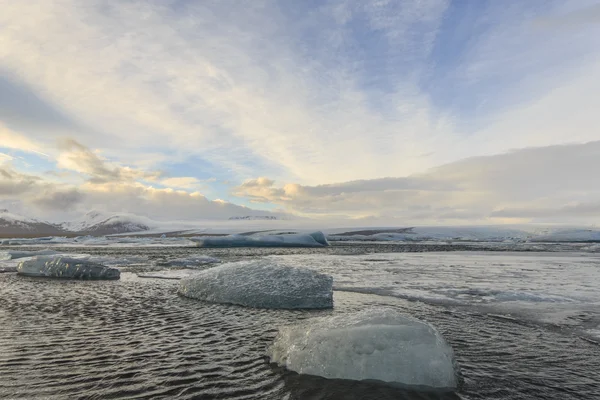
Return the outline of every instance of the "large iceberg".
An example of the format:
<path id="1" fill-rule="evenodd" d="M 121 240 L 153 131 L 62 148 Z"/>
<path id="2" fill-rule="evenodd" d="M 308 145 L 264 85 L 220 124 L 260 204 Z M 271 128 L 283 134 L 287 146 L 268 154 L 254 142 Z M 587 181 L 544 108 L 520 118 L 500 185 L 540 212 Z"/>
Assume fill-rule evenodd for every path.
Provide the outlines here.
<path id="1" fill-rule="evenodd" d="M 196 242 L 199 247 L 319 247 L 328 246 L 329 244 L 325 236 L 322 232 L 314 232 L 309 234 L 290 234 L 252 235 L 247 236 L 243 235 L 232 235 L 217 237 L 201 237 L 191 238 L 192 241 Z"/>
<path id="2" fill-rule="evenodd" d="M 434 327 L 427 323 L 401 314 L 391 309 L 368 309 L 357 313 L 307 321 L 303 321 L 300 325 L 281 328 L 273 344 L 268 351 L 271 361 L 302 374 L 314 375 L 332 379 L 375 380 L 395 385 L 419 389 L 451 390 L 457 387 L 457 371 L 452 349 Z"/>
<path id="3" fill-rule="evenodd" d="M 116 280 L 120 278 L 120 272 L 118 269 L 91 262 L 84 259 L 71 258 L 67 257 L 56 257 L 38 256 L 20 263 L 17 268 L 17 273 L 25 276 L 46 277 L 68 279 L 112 280 Z"/>
<path id="4" fill-rule="evenodd" d="M 208 269 L 182 281 L 179 288 L 179 294 L 188 297 L 213 302 L 234 304 L 251 307 L 262 308 L 291 309 L 333 308 L 332 277 L 307 269 L 278 265 L 271 261 L 265 260 L 242 262 L 232 263 Z"/>

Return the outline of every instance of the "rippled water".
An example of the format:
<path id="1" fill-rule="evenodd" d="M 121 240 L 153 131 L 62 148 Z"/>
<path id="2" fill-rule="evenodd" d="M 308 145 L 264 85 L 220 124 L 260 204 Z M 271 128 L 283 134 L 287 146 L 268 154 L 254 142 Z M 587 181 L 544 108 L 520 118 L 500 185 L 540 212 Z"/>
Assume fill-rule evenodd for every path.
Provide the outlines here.
<path id="1" fill-rule="evenodd" d="M 246 249 L 209 251 L 194 249 L 76 249 L 80 252 L 136 260 L 123 267 L 122 280 L 107 282 L 62 281 L 19 277 L 12 273 L 0 273 L 0 398 L 49 399 L 98 398 L 307 399 L 600 399 L 600 347 L 591 333 L 596 325 L 599 260 L 592 255 L 465 253 L 375 254 L 377 245 L 322 250 Z M 462 383 L 457 393 L 445 394 L 407 392 L 372 383 L 361 383 L 300 376 L 269 364 L 264 352 L 276 334 L 278 326 L 314 316 L 346 313 L 372 306 L 388 306 L 435 324 L 453 347 L 461 368 Z M 336 283 L 335 310 L 320 311 L 261 310 L 200 302 L 176 296 L 177 280 L 138 278 L 137 273 L 190 274 L 190 269 L 176 272 L 159 265 L 166 260 L 201 253 L 233 261 L 271 254 L 283 263 L 302 265 L 332 274 Z"/>

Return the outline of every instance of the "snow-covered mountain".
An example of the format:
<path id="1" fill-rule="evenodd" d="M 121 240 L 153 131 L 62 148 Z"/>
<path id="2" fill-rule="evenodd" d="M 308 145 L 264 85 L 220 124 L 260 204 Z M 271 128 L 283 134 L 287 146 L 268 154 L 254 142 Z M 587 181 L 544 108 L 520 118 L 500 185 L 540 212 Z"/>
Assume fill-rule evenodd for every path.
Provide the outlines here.
<path id="1" fill-rule="evenodd" d="M 76 232 L 84 234 L 97 235 L 104 235 L 122 233 L 137 232 L 146 231 L 155 227 L 157 223 L 149 218 L 127 213 L 105 213 L 93 210 L 87 213 L 80 219 L 62 224 L 63 229 L 67 231 Z"/>
<path id="2" fill-rule="evenodd" d="M 73 234 L 84 235 L 94 235 L 98 236 L 111 234 L 122 233 L 146 231 L 156 227 L 158 223 L 148 218 L 138 216 L 133 214 L 119 213 L 117 214 L 92 211 L 86 214 L 81 218 L 74 221 L 56 224 L 12 213 L 5 209 L 0 209 L 0 235 L 7 236 L 48 236 Z"/>
<path id="3" fill-rule="evenodd" d="M 0 234 L 5 235 L 39 235 L 44 236 L 57 235 L 65 232 L 60 226 L 35 219 L 12 213 L 5 209 L 0 209 Z"/>

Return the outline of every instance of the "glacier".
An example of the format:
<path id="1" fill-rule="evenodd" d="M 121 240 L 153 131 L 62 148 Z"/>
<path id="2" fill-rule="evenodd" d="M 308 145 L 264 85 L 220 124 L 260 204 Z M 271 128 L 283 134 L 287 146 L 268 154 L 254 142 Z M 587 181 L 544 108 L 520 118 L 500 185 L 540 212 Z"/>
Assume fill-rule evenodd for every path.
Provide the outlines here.
<path id="1" fill-rule="evenodd" d="M 245 261 L 226 264 L 208 269 L 181 281 L 178 293 L 183 296 L 206 301 L 220 303 L 226 303 L 258 308 L 285 309 L 320 309 L 333 307 L 333 277 L 307 269 L 279 265 L 269 260 L 260 260 L 256 261 Z"/>
<path id="2" fill-rule="evenodd" d="M 249 235 L 231 235 L 219 237 L 199 237 L 189 238 L 196 243 L 200 247 L 319 247 L 328 246 L 329 244 L 325 236 L 322 232 L 318 231 L 307 234 L 295 234 Z"/>
<path id="3" fill-rule="evenodd" d="M 120 273 L 119 269 L 109 267 L 82 259 L 67 257 L 61 257 L 38 256 L 29 260 L 23 261 L 17 266 L 17 274 L 26 276 L 60 278 L 65 279 L 113 280 L 120 279 Z"/>
<path id="4" fill-rule="evenodd" d="M 332 379 L 367 380 L 382 381 L 392 385 L 427 390 L 452 390 L 457 387 L 458 370 L 452 349 L 437 330 L 432 325 L 414 318 L 403 315 L 392 309 L 385 308 L 379 309 L 373 308 L 349 314 L 304 321 L 298 325 L 280 328 L 278 335 L 268 351 L 271 361 L 301 374 L 314 375 Z"/>

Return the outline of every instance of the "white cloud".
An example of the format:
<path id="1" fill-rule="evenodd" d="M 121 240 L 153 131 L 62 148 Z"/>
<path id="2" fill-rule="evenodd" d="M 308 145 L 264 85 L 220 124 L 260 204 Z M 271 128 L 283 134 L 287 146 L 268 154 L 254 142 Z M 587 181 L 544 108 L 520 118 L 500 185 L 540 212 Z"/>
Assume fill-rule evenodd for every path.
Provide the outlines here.
<path id="1" fill-rule="evenodd" d="M 80 176 L 79 182 L 72 184 L 66 183 L 62 172 L 50 171 L 42 176 L 23 173 L 15 169 L 9 161 L 0 165 L 0 199 L 4 205 L 8 200 L 22 214 L 56 220 L 73 218 L 92 209 L 109 212 L 130 212 L 167 220 L 180 219 L 227 218 L 233 216 L 265 214 L 265 212 L 253 210 L 221 200 L 211 201 L 197 191 L 191 192 L 175 188 L 190 189 L 200 185 L 202 181 L 189 177 L 174 177 L 163 179 L 158 172 L 140 170 L 108 162 L 93 151 L 72 139 L 65 139 L 60 142 L 57 160 L 57 166 Z M 148 180 L 171 186 L 166 188 L 158 189 L 144 182 Z"/>
<path id="2" fill-rule="evenodd" d="M 157 2 L 133 2 L 106 6 L 98 2 L 47 2 L 5 3 L 0 21 L 7 27 L 0 39 L 1 55 L 6 68 L 36 89 L 45 99 L 75 119 L 104 133 L 80 131 L 77 138 L 97 148 L 109 149 L 116 144 L 133 150 L 139 147 L 170 149 L 176 158 L 195 153 L 242 176 L 254 176 L 258 164 L 265 164 L 268 171 L 309 183 L 316 183 L 413 172 L 431 165 L 431 161 L 414 155 L 431 152 L 437 144 L 453 140 L 452 119 L 433 110 L 427 96 L 417 88 L 419 74 L 392 73 L 390 93 L 376 94 L 388 111 L 374 110 L 352 69 L 357 67 L 360 74 L 370 74 L 368 53 L 355 58 L 347 53 L 355 34 L 347 25 L 326 25 L 339 15 L 339 7 L 327 4 L 294 23 L 267 2 L 244 6 L 244 12 L 232 16 L 226 3 L 195 3 L 181 15 Z M 399 68 L 419 70 L 428 56 L 447 3 L 434 0 L 416 3 L 404 3 L 397 10 L 394 5 L 349 3 L 345 6 L 348 18 L 367 17 L 371 29 L 387 40 L 380 56 L 390 57 L 385 73 Z M 295 41 L 310 33 L 312 17 L 321 23 L 317 32 L 325 41 L 310 55 L 298 50 Z M 31 136 L 42 137 L 46 132 L 28 132 Z"/>
<path id="3" fill-rule="evenodd" d="M 554 222 L 565 221 L 592 216 L 600 203 L 600 187 L 596 182 L 596 173 L 600 168 L 600 142 L 592 142 L 581 145 L 566 145 L 527 149 L 494 156 L 471 158 L 432 169 L 426 173 L 402 178 L 389 178 L 356 181 L 316 186 L 306 186 L 295 184 L 278 185 L 272 180 L 265 178 L 247 181 L 233 189 L 233 194 L 260 202 L 267 202 L 282 205 L 286 211 L 315 216 L 378 217 L 380 222 L 390 217 L 405 223 L 445 223 L 502 222 L 511 219 L 534 220 L 555 218 Z"/>
<path id="4" fill-rule="evenodd" d="M 9 155 L 4 153 L 0 153 L 0 166 L 8 163 L 14 159 L 13 157 Z"/>
<path id="5" fill-rule="evenodd" d="M 3 122 L 0 120 L 0 148 L 5 148 L 19 150 L 26 152 L 35 153 L 48 157 L 49 156 L 41 151 L 42 147 L 40 144 L 30 139 L 23 135 L 17 133 L 9 129 L 1 123 Z"/>
<path id="6" fill-rule="evenodd" d="M 0 147 L 48 155 L 62 171 L 56 172 L 51 183 L 68 192 L 75 180 L 59 174 L 68 170 L 82 177 L 91 196 L 125 209 L 141 199 L 148 211 L 163 212 L 154 206 L 171 201 L 193 215 L 214 204 L 188 192 L 200 190 L 207 182 L 193 176 L 172 176 L 162 166 L 198 159 L 227 174 L 227 181 L 242 182 L 233 192 L 254 202 L 273 202 L 303 213 L 362 216 L 386 213 L 401 216 L 485 218 L 493 211 L 526 208 L 533 200 L 551 210 L 569 203 L 595 201 L 579 179 L 560 180 L 572 190 L 561 193 L 547 179 L 539 181 L 540 171 L 511 176 L 512 167 L 493 163 L 503 157 L 458 161 L 472 156 L 488 156 L 526 147 L 597 141 L 600 78 L 600 49 L 596 44 L 600 28 L 592 23 L 598 8 L 588 1 L 552 2 L 540 9 L 520 2 L 483 4 L 479 13 L 456 13 L 457 4 L 442 0 L 410 1 L 325 1 L 309 9 L 302 1 L 283 9 L 266 0 L 247 2 L 241 8 L 234 0 L 174 3 L 157 1 L 114 2 L 62 0 L 0 1 L 0 77 L 13 92 L 26 91 L 22 101 L 0 116 Z M 55 149 L 52 145 L 59 136 L 73 138 Z M 464 29 L 468 40 L 448 40 L 448 34 L 459 36 Z M 567 165 L 564 169 L 573 177 L 578 167 Z M 12 97 L 0 94 L 0 107 Z M 270 180 L 293 183 L 277 187 Z M 152 189 L 154 183 L 171 189 Z M 505 156 L 514 162 L 517 152 Z"/>

